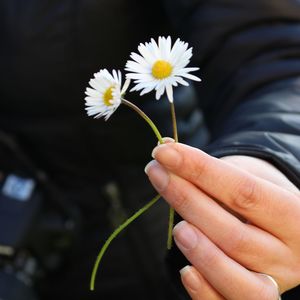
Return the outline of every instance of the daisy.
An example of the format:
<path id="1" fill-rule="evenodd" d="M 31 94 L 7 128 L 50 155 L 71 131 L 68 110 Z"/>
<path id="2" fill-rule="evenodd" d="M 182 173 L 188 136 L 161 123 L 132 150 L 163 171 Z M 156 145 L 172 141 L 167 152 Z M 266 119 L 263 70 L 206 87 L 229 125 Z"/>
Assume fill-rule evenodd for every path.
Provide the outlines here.
<path id="1" fill-rule="evenodd" d="M 171 48 L 171 37 L 158 37 L 158 45 L 153 38 L 150 43 L 140 44 L 138 48 L 139 54 L 135 53 L 131 53 L 132 60 L 127 61 L 125 70 L 129 72 L 126 77 L 133 80 L 136 85 L 131 91 L 141 91 L 141 95 L 148 93 L 153 90 L 156 90 L 156 99 L 158 100 L 164 93 L 166 91 L 168 99 L 172 104 L 173 100 L 173 86 L 180 84 L 187 86 L 190 84 L 182 78 L 185 78 L 197 81 L 201 81 L 199 77 L 189 74 L 189 72 L 198 70 L 200 68 L 186 68 L 192 56 L 192 48 L 187 49 L 189 44 L 177 39 L 175 43 Z"/>
<path id="2" fill-rule="evenodd" d="M 111 75 L 106 69 L 102 69 L 97 73 L 94 74 L 94 78 L 89 81 L 89 84 L 92 88 L 87 87 L 85 94 L 88 96 L 85 99 L 86 111 L 89 116 L 95 116 L 95 118 L 104 117 L 106 121 L 111 116 L 121 103 L 121 97 L 126 91 L 129 85 L 130 80 L 126 80 L 122 88 L 122 79 L 121 72 L 113 70 Z"/>

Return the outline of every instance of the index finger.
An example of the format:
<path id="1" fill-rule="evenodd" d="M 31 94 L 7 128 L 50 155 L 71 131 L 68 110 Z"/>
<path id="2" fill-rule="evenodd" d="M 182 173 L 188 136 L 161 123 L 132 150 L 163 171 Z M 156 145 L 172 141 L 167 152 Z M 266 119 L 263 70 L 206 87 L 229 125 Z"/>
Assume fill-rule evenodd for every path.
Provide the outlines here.
<path id="1" fill-rule="evenodd" d="M 299 232 L 300 206 L 299 198 L 295 194 L 285 190 L 263 179 L 259 178 L 228 163 L 213 157 L 195 148 L 179 143 L 162 144 L 155 148 L 153 152 L 154 158 L 169 171 L 191 182 L 207 194 L 220 201 L 258 226 L 270 232 L 281 239 L 286 240 Z"/>

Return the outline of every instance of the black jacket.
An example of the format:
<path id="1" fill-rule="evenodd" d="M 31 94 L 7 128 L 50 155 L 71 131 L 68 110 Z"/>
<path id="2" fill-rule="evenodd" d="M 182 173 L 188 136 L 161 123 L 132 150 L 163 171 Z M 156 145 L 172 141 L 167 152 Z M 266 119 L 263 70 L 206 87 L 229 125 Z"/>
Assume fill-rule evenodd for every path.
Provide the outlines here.
<path id="1" fill-rule="evenodd" d="M 217 157 L 238 154 L 254 156 L 268 160 L 284 173 L 296 186 L 300 187 L 300 71 L 300 5 L 298 1 L 226 1 L 221 0 L 211 1 L 176 1 L 177 5 L 173 6 L 174 1 L 169 0 L 170 13 L 173 17 L 174 23 L 180 31 L 185 33 L 195 48 L 195 60 L 202 66 L 203 83 L 198 90 L 207 121 L 211 134 L 211 141 L 205 150 Z M 298 299 L 300 295 L 296 288 L 285 295 L 284 299 Z M 173 255 L 172 262 L 177 259 L 177 255 Z"/>
<path id="2" fill-rule="evenodd" d="M 97 1 L 45 0 L 2 0 L 0 4 L 0 63 L 1 67 L 0 84 L 0 129 L 16 137 L 26 152 L 30 154 L 38 165 L 54 177 L 60 185 L 70 185 L 70 177 L 75 183 L 84 180 L 99 182 L 113 176 L 120 165 L 144 164 L 149 158 L 149 153 L 155 142 L 144 122 L 125 109 L 120 108 L 108 123 L 87 118 L 84 111 L 84 91 L 90 76 L 101 68 L 123 68 L 130 52 L 136 50 L 138 43 L 147 41 L 152 37 L 170 34 L 174 39 L 178 36 L 187 41 L 194 47 L 193 65 L 201 67 L 202 83 L 192 89 L 180 88 L 174 96 L 177 109 L 180 140 L 198 147 L 204 147 L 210 153 L 218 157 L 231 154 L 246 154 L 266 159 L 280 169 L 295 185 L 300 186 L 300 3 L 296 0 L 258 0 L 250 1 L 228 0 L 170 0 L 166 1 L 108 0 Z M 170 121 L 165 117 L 168 112 L 166 101 L 154 102 L 152 94 L 147 101 L 134 94 L 133 99 L 151 115 L 165 134 L 170 134 Z M 133 147 L 133 141 L 139 138 L 139 147 Z M 131 141 L 120 145 L 119 136 L 127 141 Z M 204 126 L 202 112 L 206 121 Z"/>

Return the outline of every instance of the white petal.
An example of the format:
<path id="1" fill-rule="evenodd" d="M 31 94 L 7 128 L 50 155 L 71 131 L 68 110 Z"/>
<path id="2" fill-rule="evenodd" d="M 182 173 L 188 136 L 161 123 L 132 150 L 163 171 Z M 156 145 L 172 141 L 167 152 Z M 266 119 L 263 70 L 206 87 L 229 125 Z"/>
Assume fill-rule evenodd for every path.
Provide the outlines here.
<path id="1" fill-rule="evenodd" d="M 120 70 L 118 70 L 118 82 L 121 87 L 122 84 L 122 75 Z"/>
<path id="2" fill-rule="evenodd" d="M 116 70 L 113 70 L 112 72 L 114 80 L 116 83 L 119 83 L 118 76 Z"/>
<path id="3" fill-rule="evenodd" d="M 126 65 L 125 66 L 125 70 L 128 71 L 139 73 L 149 73 L 151 72 L 151 68 L 149 64 L 147 67 L 146 67 L 134 61 L 127 61 Z"/>
<path id="4" fill-rule="evenodd" d="M 142 55 L 145 59 L 149 65 L 152 65 L 153 63 L 156 59 L 154 55 L 149 51 L 149 47 L 144 46 L 146 45 L 140 44 L 138 48 L 138 50 Z"/>
<path id="5" fill-rule="evenodd" d="M 170 57 L 170 59 L 173 59 L 174 55 L 178 52 L 178 46 L 180 43 L 180 39 L 178 38 L 175 42 L 171 50 Z"/>
<path id="6" fill-rule="evenodd" d="M 130 56 L 132 59 L 142 66 L 146 68 L 150 66 L 149 65 L 144 58 L 140 55 L 136 54 L 137 53 L 132 52 Z"/>
<path id="7" fill-rule="evenodd" d="M 95 103 L 94 98 L 89 97 L 85 97 L 86 105 L 88 106 L 92 104 L 90 103 Z"/>
<path id="8" fill-rule="evenodd" d="M 103 79 L 107 79 L 106 80 L 111 82 L 115 80 L 114 79 L 113 76 L 109 73 L 107 69 L 102 69 L 104 70 L 100 70 L 99 74 L 100 76 L 98 77 L 103 77 Z"/>
<path id="9" fill-rule="evenodd" d="M 159 88 L 156 92 L 156 100 L 159 100 L 162 95 L 163 95 L 165 90 L 165 86 L 163 86 L 165 85 L 161 86 L 161 88 Z"/>
<path id="10" fill-rule="evenodd" d="M 180 41 L 176 47 L 177 48 L 173 47 L 172 52 L 172 61 L 174 65 L 176 65 L 181 62 L 182 58 L 184 54 L 187 50 L 188 44 Z"/>
<path id="11" fill-rule="evenodd" d="M 90 80 L 95 82 L 95 84 L 98 84 L 100 88 L 98 89 L 103 90 L 104 90 L 104 91 L 113 84 L 114 81 L 113 80 L 109 80 L 105 77 L 100 77 L 96 78 Z"/>
<path id="12" fill-rule="evenodd" d="M 121 91 L 121 95 L 123 95 L 127 90 L 130 84 L 131 80 L 130 79 L 126 79 L 122 89 Z"/>
<path id="13" fill-rule="evenodd" d="M 166 80 L 165 85 L 165 86 L 169 85 L 176 86 L 178 85 L 175 77 L 173 76 L 167 79 L 169 80 Z"/>
<path id="14" fill-rule="evenodd" d="M 173 90 L 172 85 L 167 85 L 166 88 L 167 96 L 170 102 L 173 103 Z"/>
<path id="15" fill-rule="evenodd" d="M 161 54 L 161 58 L 164 60 L 168 61 L 170 60 L 171 46 L 171 39 L 169 35 L 167 38 L 163 37 L 159 37 L 159 47 Z"/>
<path id="16" fill-rule="evenodd" d="M 148 78 L 148 74 L 132 73 L 127 73 L 126 76 L 126 78 L 133 79 L 133 80 L 137 80 L 141 79 L 142 80 L 146 80 Z"/>
<path id="17" fill-rule="evenodd" d="M 166 40 L 166 50 L 168 54 L 168 57 L 171 53 L 171 45 L 172 43 L 171 38 L 169 35 Z"/>
<path id="18" fill-rule="evenodd" d="M 148 93 L 154 89 L 155 88 L 151 86 L 149 87 L 144 88 L 140 94 L 140 95 L 144 95 L 144 94 Z"/>
<path id="19" fill-rule="evenodd" d="M 147 87 L 144 83 L 142 83 L 135 85 L 130 91 L 130 92 L 139 91 Z"/>
<path id="20" fill-rule="evenodd" d="M 87 87 L 85 93 L 87 95 L 93 97 L 101 97 L 102 93 L 97 90 L 93 89 Z"/>
<path id="21" fill-rule="evenodd" d="M 155 81 L 144 83 L 146 82 L 140 82 L 137 84 L 136 85 L 133 89 L 130 90 L 132 91 L 136 91 L 147 88 L 148 87 L 152 89 L 156 88 L 156 87 L 158 83 L 158 82 L 154 80 Z"/>
<path id="22" fill-rule="evenodd" d="M 168 79 L 164 79 L 162 80 L 157 80 L 156 89 L 157 90 L 164 86 L 165 87 L 169 82 L 169 80 Z"/>
<path id="23" fill-rule="evenodd" d="M 184 73 L 179 76 L 181 76 L 192 80 L 200 82 L 202 80 L 194 75 L 186 73 Z"/>
<path id="24" fill-rule="evenodd" d="M 190 72 L 199 70 L 199 68 L 197 67 L 190 67 L 188 68 L 184 68 L 180 70 L 183 72 Z"/>
<path id="25" fill-rule="evenodd" d="M 166 53 L 165 40 L 165 38 L 160 36 L 158 39 L 158 46 L 160 51 L 160 55 L 159 59 L 167 60 L 166 59 L 166 55 L 167 57 Z"/>
<path id="26" fill-rule="evenodd" d="M 150 43 L 148 47 L 149 49 L 153 54 L 155 58 L 155 60 L 161 59 L 161 49 L 160 47 L 153 38 L 152 38 Z"/>
<path id="27" fill-rule="evenodd" d="M 92 79 L 89 81 L 89 85 L 95 89 L 96 90 L 103 92 L 105 91 L 105 89 L 99 82 L 94 79 Z"/>
<path id="28" fill-rule="evenodd" d="M 182 60 L 187 60 L 188 62 L 191 58 L 193 54 L 192 52 L 193 48 L 192 47 L 188 49 L 184 52 L 184 53 L 182 57 Z"/>
<path id="29" fill-rule="evenodd" d="M 174 77 L 175 80 L 180 84 L 184 85 L 185 86 L 189 86 L 189 83 L 182 78 L 180 77 Z"/>

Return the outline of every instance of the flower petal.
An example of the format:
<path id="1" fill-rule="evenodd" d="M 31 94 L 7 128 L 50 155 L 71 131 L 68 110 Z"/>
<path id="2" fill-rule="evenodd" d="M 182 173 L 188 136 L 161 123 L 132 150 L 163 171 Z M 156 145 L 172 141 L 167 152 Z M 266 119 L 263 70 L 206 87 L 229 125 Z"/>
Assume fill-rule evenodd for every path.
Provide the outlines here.
<path id="1" fill-rule="evenodd" d="M 121 95 L 123 95 L 127 90 L 130 84 L 131 80 L 130 79 L 126 79 L 121 91 Z"/>
<path id="2" fill-rule="evenodd" d="M 173 104 L 173 90 L 172 85 L 167 85 L 166 88 L 167 96 L 171 104 L 172 102 Z"/>

